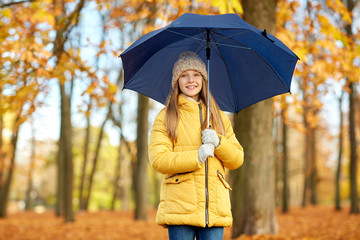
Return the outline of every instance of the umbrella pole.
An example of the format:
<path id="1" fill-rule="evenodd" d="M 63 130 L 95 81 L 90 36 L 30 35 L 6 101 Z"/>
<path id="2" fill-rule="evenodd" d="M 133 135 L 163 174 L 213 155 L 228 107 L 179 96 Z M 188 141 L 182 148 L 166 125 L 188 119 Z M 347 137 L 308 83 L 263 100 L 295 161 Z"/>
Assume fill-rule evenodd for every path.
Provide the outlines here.
<path id="1" fill-rule="evenodd" d="M 207 93 L 207 127 L 210 128 L 211 126 L 210 127 L 209 116 L 210 118 L 209 109 L 209 105 L 210 87 L 210 29 L 207 29 L 207 46 L 206 50 L 207 60 L 207 72 L 208 76 Z"/>
<path id="2" fill-rule="evenodd" d="M 210 70 L 209 65 L 210 61 L 208 58 L 207 63 L 208 78 L 207 93 L 207 99 L 208 97 L 207 102 L 207 124 L 208 128 L 210 128 L 209 117 L 209 92 L 210 94 L 209 85 L 209 78 L 210 74 L 209 72 Z"/>

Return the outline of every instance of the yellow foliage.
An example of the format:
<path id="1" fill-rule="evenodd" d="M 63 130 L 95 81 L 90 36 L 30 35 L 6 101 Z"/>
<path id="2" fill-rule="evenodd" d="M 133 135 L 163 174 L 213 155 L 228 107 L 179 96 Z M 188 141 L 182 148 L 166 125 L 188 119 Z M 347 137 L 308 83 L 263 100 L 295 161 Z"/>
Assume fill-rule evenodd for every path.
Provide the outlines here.
<path id="1" fill-rule="evenodd" d="M 220 14 L 232 13 L 236 13 L 242 15 L 243 13 L 243 9 L 241 5 L 240 1 L 236 0 L 226 0 L 228 1 L 220 0 L 216 0 L 208 1 L 210 0 L 206 1 L 212 5 L 212 6 L 217 8 L 218 9 Z M 197 1 L 201 2 L 203 1 L 199 0 Z"/>
<path id="2" fill-rule="evenodd" d="M 348 11 L 347 7 L 345 6 L 341 0 L 326 0 L 326 3 L 328 7 L 334 11 L 338 12 L 341 16 L 343 21 L 348 24 L 351 24 L 352 22 L 352 13 Z"/>
<path id="3" fill-rule="evenodd" d="M 218 8 L 220 13 L 223 14 L 227 12 L 227 2 L 226 2 L 222 0 L 214 0 L 213 2 L 212 0 L 212 5 Z"/>
<path id="4" fill-rule="evenodd" d="M 307 63 L 308 61 L 307 56 L 308 52 L 309 54 L 308 49 L 304 48 L 297 48 L 295 49 L 294 50 L 294 51 L 299 58 L 300 58 L 303 63 Z"/>
<path id="5" fill-rule="evenodd" d="M 291 49 L 291 45 L 295 45 L 294 44 L 296 40 L 296 34 L 292 31 L 285 29 L 283 29 L 285 30 L 280 32 L 275 36 L 280 40 L 285 43 L 290 43 L 285 45 L 289 46 Z"/>
<path id="6" fill-rule="evenodd" d="M 295 13 L 300 6 L 300 5 L 298 1 L 292 1 L 292 2 L 285 0 L 278 0 L 278 4 L 277 8 L 278 8 L 277 12 L 276 21 L 278 31 L 285 30 L 284 27 L 284 25 L 286 22 L 293 21 L 293 13 Z"/>
<path id="7" fill-rule="evenodd" d="M 328 18 L 320 14 L 318 16 L 319 23 L 321 24 L 321 32 L 325 34 L 325 36 L 328 35 L 332 36 L 335 40 L 340 40 L 342 41 L 344 45 L 346 45 L 346 41 L 344 41 L 343 33 L 336 27 L 331 24 Z"/>
<path id="8" fill-rule="evenodd" d="M 109 87 L 109 91 L 111 94 L 115 94 L 118 90 L 118 86 L 115 84 L 110 84 Z"/>
<path id="9" fill-rule="evenodd" d="M 13 13 L 11 8 L 4 8 L 0 10 L 0 12 L 2 16 L 7 18 L 10 19 L 13 17 Z"/>
<path id="10" fill-rule="evenodd" d="M 92 95 L 94 91 L 94 90 L 98 88 L 98 82 L 96 81 L 92 81 L 88 87 L 81 95 L 84 96 L 85 94 L 86 93 L 90 95 Z"/>
<path id="11" fill-rule="evenodd" d="M 237 13 L 241 15 L 244 13 L 242 6 L 240 2 L 241 1 L 235 0 L 230 0 L 231 5 L 233 10 Z"/>

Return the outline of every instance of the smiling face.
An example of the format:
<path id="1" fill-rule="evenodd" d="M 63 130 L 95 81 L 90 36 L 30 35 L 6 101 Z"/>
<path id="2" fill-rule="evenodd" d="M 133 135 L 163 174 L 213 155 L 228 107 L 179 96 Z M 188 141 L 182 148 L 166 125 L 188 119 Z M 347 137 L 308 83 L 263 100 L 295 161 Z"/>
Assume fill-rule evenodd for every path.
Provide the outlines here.
<path id="1" fill-rule="evenodd" d="M 202 87 L 202 83 L 203 79 L 202 75 L 199 72 L 191 70 L 187 70 L 181 74 L 178 81 L 179 85 L 180 91 L 187 96 L 192 98 L 196 101 L 198 101 Z"/>

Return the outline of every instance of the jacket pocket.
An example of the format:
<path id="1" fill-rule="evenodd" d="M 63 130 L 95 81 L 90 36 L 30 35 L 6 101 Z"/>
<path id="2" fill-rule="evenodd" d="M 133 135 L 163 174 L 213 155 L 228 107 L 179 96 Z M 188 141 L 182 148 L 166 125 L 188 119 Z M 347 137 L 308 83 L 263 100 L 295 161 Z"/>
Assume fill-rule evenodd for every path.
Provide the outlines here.
<path id="1" fill-rule="evenodd" d="M 230 217 L 231 215 L 231 206 L 230 199 L 229 190 L 232 190 L 230 186 L 226 181 L 222 173 L 221 173 L 218 169 L 217 174 L 219 180 L 217 184 L 217 196 L 216 194 L 217 206 L 218 214 L 221 216 L 226 216 Z"/>
<path id="2" fill-rule="evenodd" d="M 165 195 L 165 200 L 166 204 L 165 209 L 165 213 L 170 213 L 174 214 L 181 213 L 190 213 L 195 211 L 197 207 L 197 198 L 194 177 L 192 173 L 179 173 L 181 174 L 176 174 L 164 180 L 164 184 L 166 188 Z"/>

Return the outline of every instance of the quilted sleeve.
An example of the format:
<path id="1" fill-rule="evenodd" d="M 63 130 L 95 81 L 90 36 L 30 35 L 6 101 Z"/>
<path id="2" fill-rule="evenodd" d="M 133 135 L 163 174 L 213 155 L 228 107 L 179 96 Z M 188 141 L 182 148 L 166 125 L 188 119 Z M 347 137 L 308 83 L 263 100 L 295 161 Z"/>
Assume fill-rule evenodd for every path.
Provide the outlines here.
<path id="1" fill-rule="evenodd" d="M 231 169 L 235 169 L 239 167 L 243 164 L 244 159 L 244 155 L 243 148 L 238 141 L 235 135 L 230 121 L 226 115 L 226 114 L 222 112 L 222 115 L 225 127 L 226 132 L 226 136 L 218 135 L 220 139 L 220 143 L 219 145 L 215 150 L 215 154 L 222 162 L 226 168 Z"/>
<path id="2" fill-rule="evenodd" d="M 149 159 L 150 163 L 155 170 L 161 173 L 166 174 L 180 173 L 194 171 L 200 168 L 200 164 L 198 162 L 198 150 L 185 151 L 181 152 L 174 152 L 174 147 L 172 142 L 167 134 L 164 118 L 165 120 L 165 108 L 159 114 L 155 120 L 150 134 L 149 147 L 148 149 L 149 153 Z"/>

